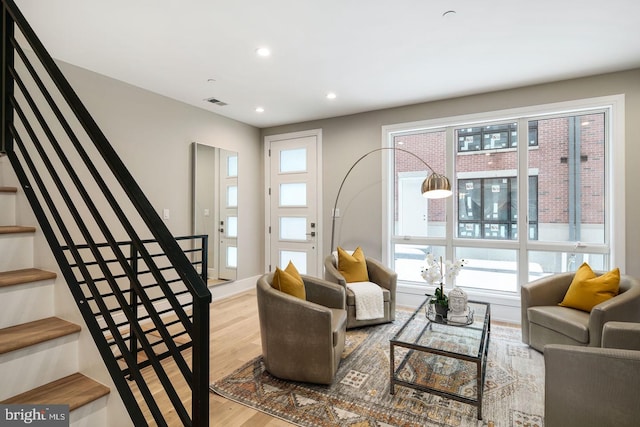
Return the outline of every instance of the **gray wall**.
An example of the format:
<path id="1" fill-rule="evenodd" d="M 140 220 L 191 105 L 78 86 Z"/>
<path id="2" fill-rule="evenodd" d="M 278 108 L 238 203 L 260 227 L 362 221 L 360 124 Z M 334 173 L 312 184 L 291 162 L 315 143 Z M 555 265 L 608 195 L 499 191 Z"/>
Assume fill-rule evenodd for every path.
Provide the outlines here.
<path id="1" fill-rule="evenodd" d="M 262 149 L 257 128 L 206 111 L 62 62 L 61 69 L 97 123 L 160 215 L 165 208 L 170 210 L 170 219 L 164 221 L 174 236 L 192 234 L 192 194 L 191 143 L 196 142 L 238 152 L 239 158 L 239 261 L 238 278 L 253 277 L 262 271 L 263 244 L 257 244 L 256 240 L 262 241 L 263 216 L 262 167 Z"/>
<path id="2" fill-rule="evenodd" d="M 640 276 L 640 263 L 634 262 L 640 250 L 640 224 L 634 219 L 640 216 L 640 194 L 636 190 L 639 175 L 640 151 L 640 68 L 629 71 L 602 75 L 432 102 L 329 119 L 263 129 L 262 136 L 320 128 L 323 132 L 323 198 L 325 229 L 323 244 L 325 248 L 329 247 L 331 237 L 330 214 L 341 179 L 354 161 L 366 151 L 379 147 L 381 143 L 381 126 L 401 123 L 477 113 L 580 99 L 620 94 L 625 94 L 626 115 L 625 119 L 626 161 L 626 262 L 628 273 Z M 360 244 L 368 255 L 382 257 L 381 229 L 381 208 L 382 199 L 380 157 L 370 156 L 366 163 L 354 170 L 340 197 L 341 218 L 336 240 L 345 247 Z"/>

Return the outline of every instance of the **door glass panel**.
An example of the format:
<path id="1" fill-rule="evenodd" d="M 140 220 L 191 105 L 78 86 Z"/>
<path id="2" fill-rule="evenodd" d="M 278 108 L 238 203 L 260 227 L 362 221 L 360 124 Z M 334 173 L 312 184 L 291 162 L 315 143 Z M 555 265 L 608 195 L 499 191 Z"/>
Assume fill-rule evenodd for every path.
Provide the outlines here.
<path id="1" fill-rule="evenodd" d="M 306 183 L 286 183 L 280 185 L 280 206 L 307 206 L 307 198 L 306 191 L 307 187 Z"/>
<path id="2" fill-rule="evenodd" d="M 280 153 L 280 172 L 284 173 L 299 172 L 303 172 L 307 170 L 306 160 L 307 158 L 307 153 L 306 148 L 297 148 L 299 149 L 283 150 Z"/>
<path id="3" fill-rule="evenodd" d="M 529 150 L 529 169 L 539 169 L 537 186 L 540 190 L 538 194 L 536 216 L 531 216 L 532 206 L 529 207 L 530 215 L 537 227 L 537 240 L 541 241 L 599 243 L 605 243 L 605 164 L 606 160 L 605 143 L 605 113 L 594 113 L 582 115 L 568 116 L 537 120 L 537 130 L 538 150 Z"/>
<path id="4" fill-rule="evenodd" d="M 228 217 L 227 218 L 227 237 L 233 237 L 233 238 L 237 237 L 237 230 L 238 232 L 237 225 L 237 217 L 235 216 L 230 216 Z"/>
<path id="5" fill-rule="evenodd" d="M 306 274 L 307 270 L 307 253 L 300 251 L 293 251 L 282 250 L 280 253 L 280 268 L 284 270 L 288 264 L 290 260 L 293 263 L 300 274 Z"/>
<path id="6" fill-rule="evenodd" d="M 306 240 L 307 219 L 304 217 L 280 217 L 280 240 Z"/>
<path id="7" fill-rule="evenodd" d="M 227 207 L 237 207 L 238 203 L 237 192 L 237 186 L 228 186 L 227 189 Z"/>
<path id="8" fill-rule="evenodd" d="M 230 268 L 237 268 L 237 247 L 235 247 L 231 246 L 227 248 L 227 267 Z"/>
<path id="9" fill-rule="evenodd" d="M 230 177 L 237 177 L 238 175 L 238 163 L 237 165 L 238 157 L 236 156 L 229 156 L 227 162 L 227 176 Z"/>

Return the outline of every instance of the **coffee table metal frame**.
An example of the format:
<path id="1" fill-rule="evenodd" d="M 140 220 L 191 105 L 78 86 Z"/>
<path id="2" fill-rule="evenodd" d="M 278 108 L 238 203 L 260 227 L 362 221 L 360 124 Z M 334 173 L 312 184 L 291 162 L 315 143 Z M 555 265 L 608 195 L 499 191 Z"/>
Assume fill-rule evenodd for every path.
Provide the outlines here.
<path id="1" fill-rule="evenodd" d="M 482 420 L 482 410 L 483 388 L 485 377 L 490 334 L 490 304 L 481 302 L 469 301 L 470 306 L 479 305 L 486 306 L 484 318 L 468 326 L 455 325 L 432 321 L 426 317 L 426 306 L 431 298 L 427 298 L 405 323 L 390 341 L 390 394 L 395 394 L 395 384 L 416 389 L 440 396 L 476 406 L 478 420 Z M 477 368 L 477 391 L 475 399 L 403 380 L 397 377 L 397 373 L 402 370 L 413 350 L 417 351 L 439 355 L 467 361 L 475 363 Z M 477 354 L 469 355 L 420 345 L 421 338 L 426 334 L 435 333 L 442 334 L 446 332 L 433 332 L 434 322 L 447 328 L 470 328 L 477 329 L 481 335 L 479 341 Z M 426 321 L 426 325 L 415 337 L 411 342 L 403 341 L 399 339 L 408 325 L 415 320 L 417 316 L 423 316 Z M 403 347 L 411 350 L 403 358 L 396 371 L 395 366 L 395 347 Z"/>

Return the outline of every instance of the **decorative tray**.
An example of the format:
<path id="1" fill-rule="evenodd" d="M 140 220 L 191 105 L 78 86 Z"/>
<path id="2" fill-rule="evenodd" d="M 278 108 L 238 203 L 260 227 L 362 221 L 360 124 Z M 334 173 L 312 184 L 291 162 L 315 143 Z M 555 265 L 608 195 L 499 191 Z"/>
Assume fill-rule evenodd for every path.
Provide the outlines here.
<path id="1" fill-rule="evenodd" d="M 461 322 L 457 321 L 453 321 L 444 317 L 440 314 L 436 313 L 435 309 L 434 304 L 427 304 L 426 313 L 427 319 L 431 321 L 436 323 L 445 324 L 453 326 L 466 326 L 472 324 L 474 321 L 474 311 L 470 308 L 468 308 L 468 312 L 466 318 Z"/>

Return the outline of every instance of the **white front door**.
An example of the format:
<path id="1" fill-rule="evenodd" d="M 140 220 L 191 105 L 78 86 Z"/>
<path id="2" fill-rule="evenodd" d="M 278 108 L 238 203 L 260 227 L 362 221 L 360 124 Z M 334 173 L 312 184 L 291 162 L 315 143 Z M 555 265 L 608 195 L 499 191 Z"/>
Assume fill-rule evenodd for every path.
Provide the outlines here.
<path id="1" fill-rule="evenodd" d="M 268 235 L 266 241 L 267 271 L 275 271 L 276 266 L 284 269 L 291 260 L 301 274 L 316 276 L 321 272 L 320 246 L 321 242 L 321 227 L 318 221 L 319 215 L 321 193 L 319 185 L 321 130 L 306 131 L 265 137 L 267 186 L 266 224 Z"/>

